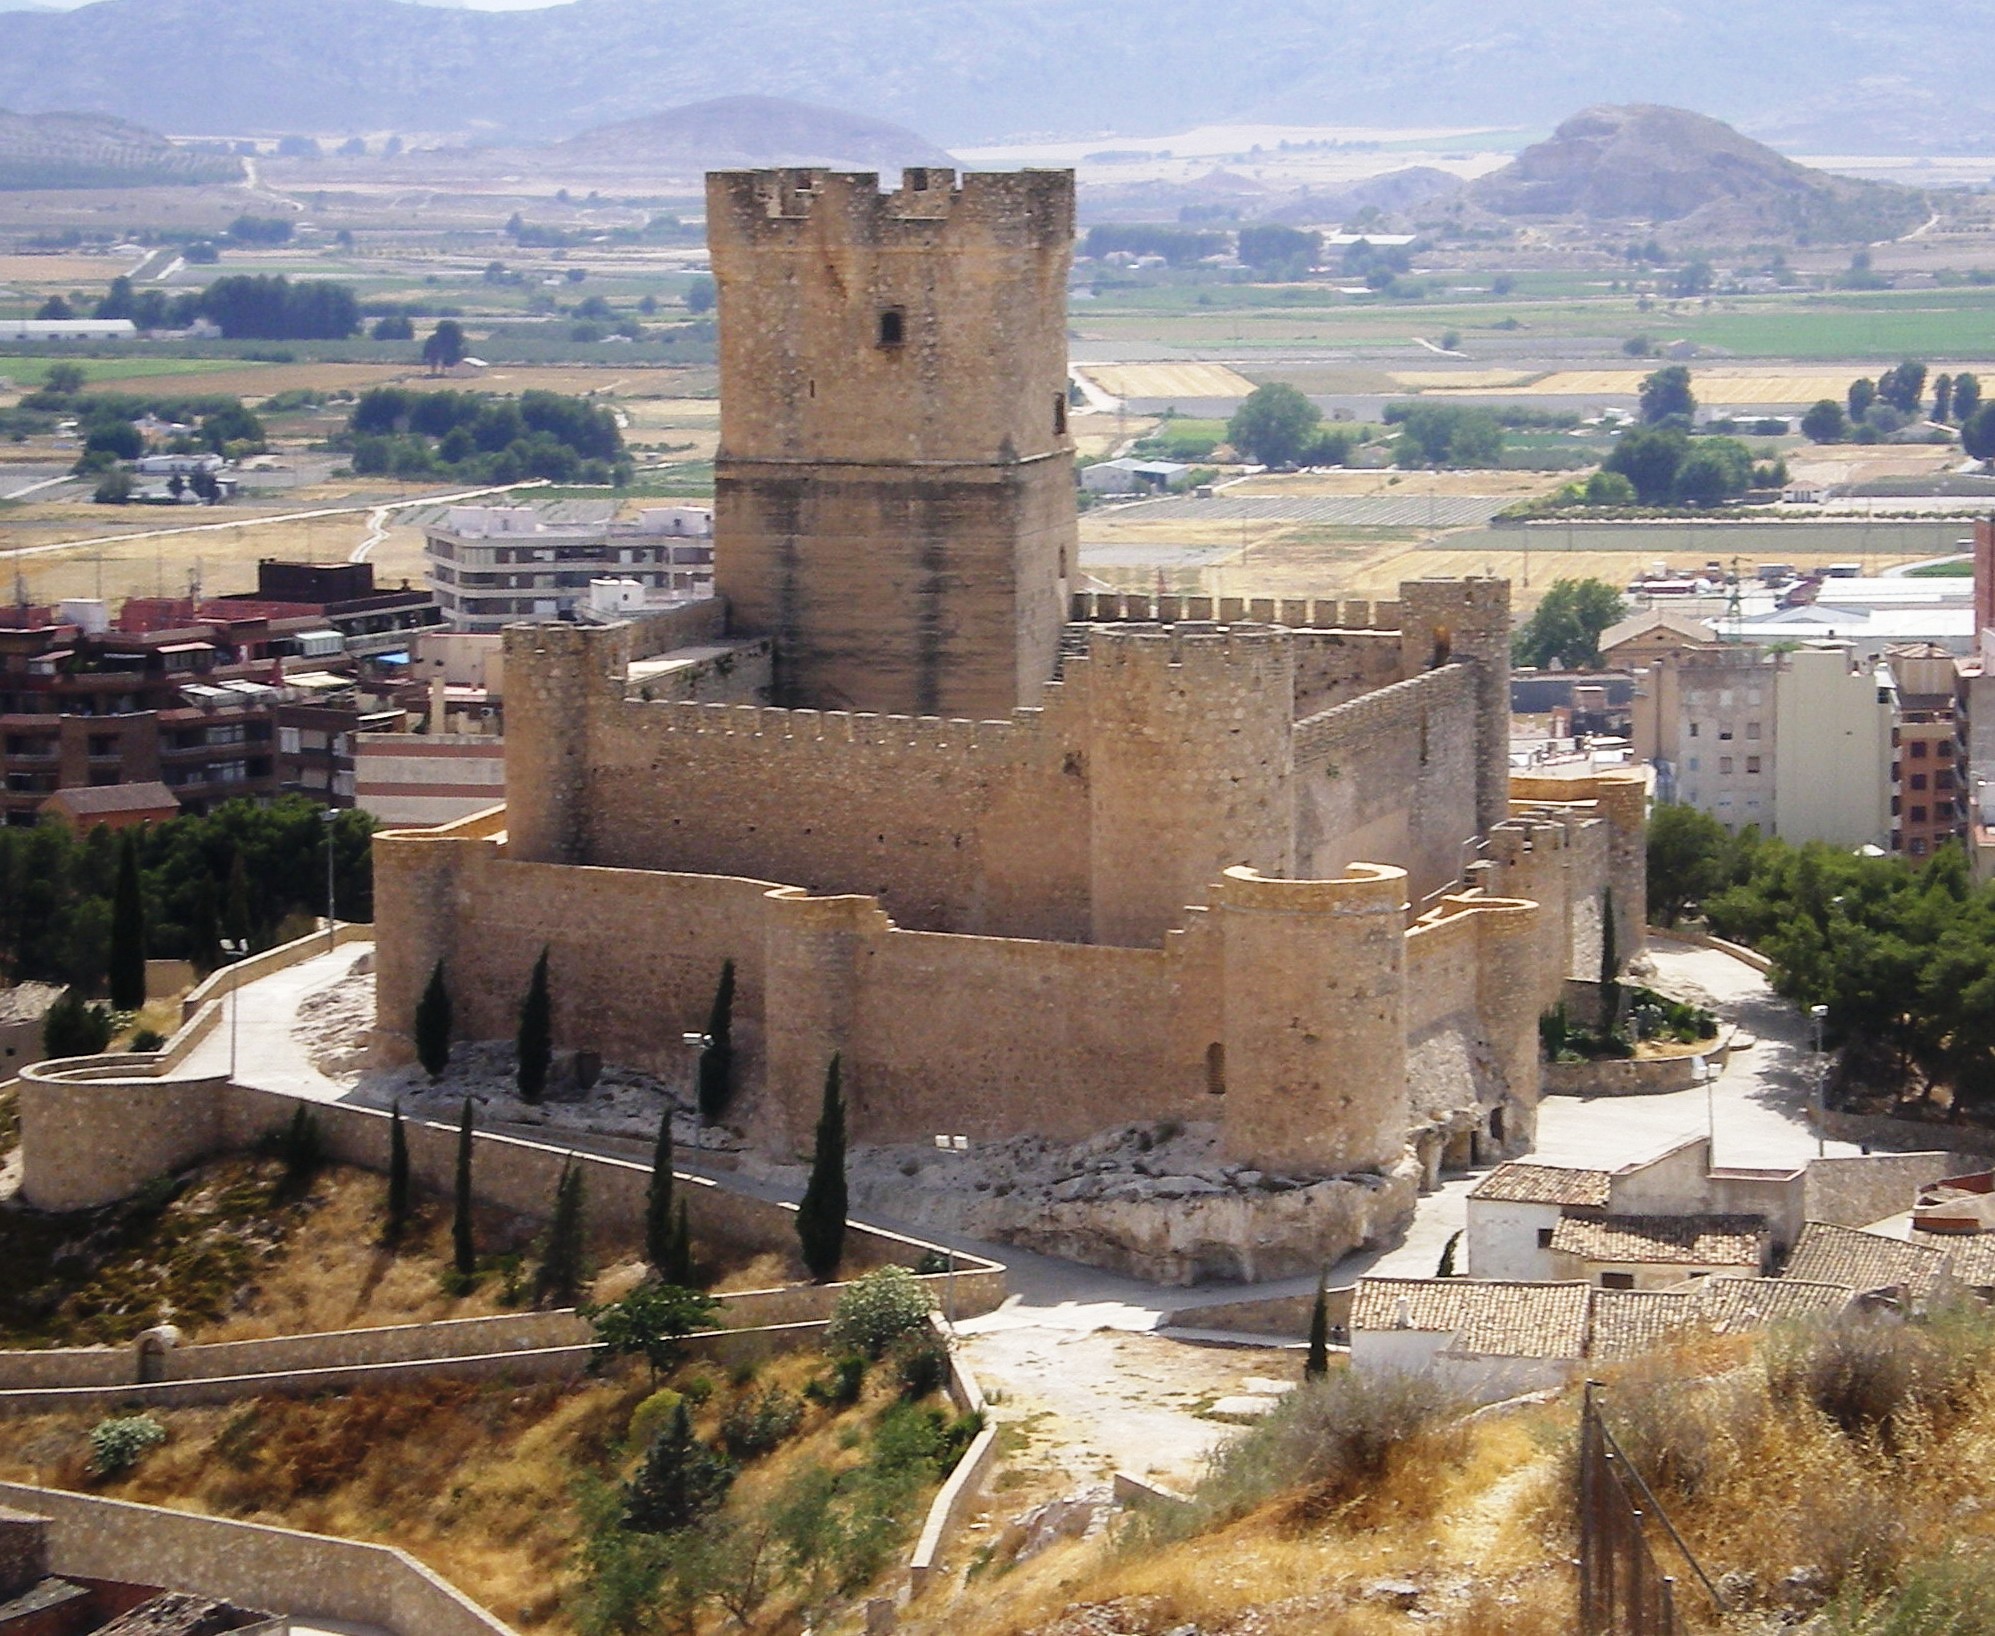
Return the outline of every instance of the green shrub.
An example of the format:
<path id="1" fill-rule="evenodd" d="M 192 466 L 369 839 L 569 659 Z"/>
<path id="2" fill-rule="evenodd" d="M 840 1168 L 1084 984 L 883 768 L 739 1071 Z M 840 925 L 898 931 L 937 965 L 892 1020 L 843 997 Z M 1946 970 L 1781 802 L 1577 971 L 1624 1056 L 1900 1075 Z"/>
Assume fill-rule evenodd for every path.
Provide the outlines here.
<path id="1" fill-rule="evenodd" d="M 847 1353 L 832 1359 L 829 1374 L 815 1378 L 804 1387 L 804 1395 L 814 1403 L 834 1407 L 847 1406 L 857 1401 L 862 1389 L 868 1361 L 861 1353 Z"/>
<path id="2" fill-rule="evenodd" d="M 1769 1387 L 1776 1399 L 1804 1400 L 1832 1421 L 1853 1440 L 1875 1437 L 1890 1447 L 1911 1417 L 1943 1407 L 1952 1395 L 1948 1359 L 1942 1347 L 1923 1331 L 1895 1323 L 1869 1321 L 1858 1316 L 1791 1332 L 1772 1348 L 1768 1360 Z"/>
<path id="3" fill-rule="evenodd" d="M 942 1389 L 948 1379 L 949 1365 L 948 1349 L 942 1338 L 931 1326 L 925 1324 L 918 1328 L 907 1331 L 894 1342 L 889 1355 L 903 1395 L 910 1400 L 922 1399 Z"/>
<path id="4" fill-rule="evenodd" d="M 167 1429 L 151 1415 L 108 1418 L 98 1423 L 90 1432 L 91 1468 L 99 1476 L 114 1476 L 131 1469 L 149 1451 L 167 1440 Z"/>
<path id="5" fill-rule="evenodd" d="M 670 1388 L 660 1388 L 641 1400 L 633 1410 L 627 1425 L 627 1438 L 633 1445 L 647 1446 L 683 1400 L 683 1394 Z"/>
<path id="6" fill-rule="evenodd" d="M 108 1006 L 86 1002 L 71 988 L 55 1000 L 43 1017 L 43 1050 L 49 1059 L 92 1055 L 103 1052 L 108 1045 L 114 1031 L 114 1020 Z"/>
<path id="7" fill-rule="evenodd" d="M 799 1430 L 805 1412 L 801 1400 L 773 1384 L 758 1393 L 740 1398 L 724 1414 L 718 1431 L 722 1445 L 734 1460 L 745 1463 L 773 1450 Z"/>
<path id="8" fill-rule="evenodd" d="M 927 1324 L 930 1302 L 929 1293 L 908 1268 L 891 1265 L 877 1269 L 850 1284 L 839 1297 L 826 1336 L 827 1344 L 835 1350 L 854 1349 L 873 1359 L 879 1359 L 899 1337 L 915 1327 Z"/>
<path id="9" fill-rule="evenodd" d="M 149 1028 L 140 1028 L 133 1034 L 127 1049 L 133 1053 L 148 1053 L 160 1051 L 166 1043 L 166 1037 L 157 1031 Z"/>

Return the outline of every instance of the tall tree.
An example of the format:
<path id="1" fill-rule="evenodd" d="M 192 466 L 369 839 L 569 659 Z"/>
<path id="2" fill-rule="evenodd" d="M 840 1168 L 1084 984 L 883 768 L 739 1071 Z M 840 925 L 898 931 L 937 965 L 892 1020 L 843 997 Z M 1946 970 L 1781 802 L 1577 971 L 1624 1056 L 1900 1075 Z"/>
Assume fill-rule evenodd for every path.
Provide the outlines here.
<path id="1" fill-rule="evenodd" d="M 1932 419 L 1943 424 L 1950 420 L 1952 411 L 1953 379 L 1948 373 L 1939 373 L 1932 382 L 1933 396 Z"/>
<path id="2" fill-rule="evenodd" d="M 695 1279 L 693 1244 L 687 1200 L 681 1198 L 678 1203 L 667 1261 L 660 1267 L 660 1274 L 668 1283 L 683 1287 L 692 1287 Z"/>
<path id="3" fill-rule="evenodd" d="M 522 1099 L 529 1104 L 539 1104 L 544 1095 L 552 1053 L 551 1022 L 551 1001 L 549 989 L 549 949 L 544 944 L 532 971 L 529 988 L 521 1007 L 517 1035 L 517 1083 Z"/>
<path id="4" fill-rule="evenodd" d="M 1307 1351 L 1303 1370 L 1305 1380 L 1325 1378 L 1328 1374 L 1328 1315 L 1327 1290 L 1324 1278 L 1320 1276 L 1316 1290 L 1310 1325 Z"/>
<path id="5" fill-rule="evenodd" d="M 1555 662 L 1568 670 L 1592 666 L 1600 662 L 1599 644 L 1602 634 L 1625 615 L 1625 606 L 1618 588 L 1597 578 L 1557 579 L 1513 640 L 1513 660 L 1520 665 L 1541 669 Z"/>
<path id="6" fill-rule="evenodd" d="M 472 1098 L 467 1095 L 463 1100 L 457 1146 L 453 1196 L 452 1242 L 454 1271 L 462 1278 L 469 1278 L 476 1270 L 476 1255 L 473 1222 L 473 1186 L 474 1112 Z"/>
<path id="7" fill-rule="evenodd" d="M 653 1439 L 640 1466 L 625 1490 L 624 1528 L 645 1534 L 667 1534 L 686 1529 L 719 1508 L 734 1478 L 734 1467 L 730 1461 L 701 1444 L 693 1434 L 688 1408 L 683 1400 L 674 1406 L 670 1420 Z"/>
<path id="8" fill-rule="evenodd" d="M 138 864 L 136 831 L 128 828 L 121 833 L 113 900 L 108 974 L 111 1004 L 116 1011 L 138 1011 L 146 999 L 147 928 Z"/>
<path id="9" fill-rule="evenodd" d="M 1952 393 L 1952 418 L 1956 424 L 1964 424 L 1979 407 L 1981 399 L 1981 387 L 1977 376 L 1968 372 L 1961 372 L 1954 377 Z"/>
<path id="10" fill-rule="evenodd" d="M 716 1122 L 725 1111 L 732 1094 L 733 1052 L 731 1036 L 733 1004 L 736 984 L 735 967 L 733 959 L 725 959 L 711 1007 L 706 1031 L 708 1042 L 699 1059 L 697 1093 L 702 1119 L 708 1123 Z"/>
<path id="11" fill-rule="evenodd" d="M 802 1259 L 814 1279 L 825 1282 L 835 1274 L 842 1259 L 847 1223 L 846 1130 L 845 1109 L 842 1095 L 840 1057 L 834 1053 L 827 1070 L 810 1174 L 799 1208 L 797 1224 Z"/>
<path id="12" fill-rule="evenodd" d="M 1852 422 L 1861 423 L 1878 395 L 1877 384 L 1868 378 L 1859 378 L 1852 381 L 1847 392 L 1847 405 L 1849 417 Z"/>
<path id="13" fill-rule="evenodd" d="M 404 1119 L 399 1098 L 392 1108 L 387 1193 L 387 1242 L 397 1246 L 405 1235 L 411 1212 L 412 1193 L 410 1159 Z"/>
<path id="14" fill-rule="evenodd" d="M 1964 419 L 1961 424 L 1962 445 L 1965 452 L 1976 460 L 1985 461 L 1995 460 L 1995 402 L 1979 405 L 1972 415 Z"/>
<path id="15" fill-rule="evenodd" d="M 452 1002 L 445 979 L 443 962 L 439 959 L 434 966 L 431 975 L 414 1013 L 413 1024 L 415 1050 L 419 1061 L 433 1081 L 441 1077 L 449 1062 L 453 1027 Z"/>
<path id="16" fill-rule="evenodd" d="M 1698 404 L 1693 391 L 1690 371 L 1683 365 L 1668 365 L 1647 376 L 1640 384 L 1640 413 L 1644 423 L 1654 425 L 1671 420 L 1692 421 Z"/>
<path id="17" fill-rule="evenodd" d="M 673 1142 L 671 1129 L 672 1107 L 668 1101 L 662 1112 L 654 1146 L 645 1215 L 645 1251 L 647 1261 L 669 1282 L 675 1282 L 667 1271 L 667 1263 L 671 1256 L 673 1236 Z"/>
<path id="18" fill-rule="evenodd" d="M 1229 421 L 1227 439 L 1243 458 L 1270 466 L 1299 462 L 1321 425 L 1322 411 L 1297 388 L 1282 381 L 1255 387 Z"/>
<path id="19" fill-rule="evenodd" d="M 1601 932 L 1600 983 L 1603 1031 L 1612 1031 L 1618 1022 L 1620 1009 L 1619 958 L 1613 897 L 1611 890 L 1603 896 Z"/>
<path id="20" fill-rule="evenodd" d="M 535 1283 L 542 1297 L 571 1303 L 579 1293 L 583 1282 L 586 1233 L 585 1218 L 584 1173 L 571 1154 L 557 1182 L 553 1210 Z"/>
<path id="21" fill-rule="evenodd" d="M 467 355 L 467 344 L 463 326 L 456 320 L 447 318 L 440 321 L 424 342 L 422 357 L 432 376 L 461 363 Z"/>

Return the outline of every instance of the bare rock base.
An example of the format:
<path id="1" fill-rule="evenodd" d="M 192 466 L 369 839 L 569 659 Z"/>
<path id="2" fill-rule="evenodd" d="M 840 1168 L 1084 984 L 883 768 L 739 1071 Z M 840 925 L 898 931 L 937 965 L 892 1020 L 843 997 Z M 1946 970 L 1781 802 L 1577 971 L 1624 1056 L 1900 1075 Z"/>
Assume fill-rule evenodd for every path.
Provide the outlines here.
<path id="1" fill-rule="evenodd" d="M 1028 1136 L 958 1151 L 903 1146 L 854 1150 L 849 1167 L 854 1213 L 871 1210 L 918 1227 L 944 1228 L 1169 1285 L 1276 1279 L 1316 1271 L 1358 1248 L 1389 1242 L 1401 1233 L 1413 1216 L 1422 1169 L 1411 1155 L 1390 1172 L 1310 1177 L 1256 1171 L 1223 1158 L 1216 1124 L 1123 1126 L 1071 1147 Z"/>

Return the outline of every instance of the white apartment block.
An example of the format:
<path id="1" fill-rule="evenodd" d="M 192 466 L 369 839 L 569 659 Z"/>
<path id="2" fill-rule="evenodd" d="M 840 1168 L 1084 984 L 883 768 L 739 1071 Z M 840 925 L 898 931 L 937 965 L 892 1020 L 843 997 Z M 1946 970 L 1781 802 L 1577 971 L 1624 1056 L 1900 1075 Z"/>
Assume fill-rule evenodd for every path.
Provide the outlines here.
<path id="1" fill-rule="evenodd" d="M 704 507 L 674 506 L 646 509 L 630 522 L 548 520 L 532 507 L 453 507 L 426 531 L 425 551 L 432 591 L 449 627 L 463 631 L 498 631 L 510 624 L 589 617 L 591 581 L 614 580 L 636 585 L 646 606 L 707 597 L 712 589 L 712 512 Z"/>

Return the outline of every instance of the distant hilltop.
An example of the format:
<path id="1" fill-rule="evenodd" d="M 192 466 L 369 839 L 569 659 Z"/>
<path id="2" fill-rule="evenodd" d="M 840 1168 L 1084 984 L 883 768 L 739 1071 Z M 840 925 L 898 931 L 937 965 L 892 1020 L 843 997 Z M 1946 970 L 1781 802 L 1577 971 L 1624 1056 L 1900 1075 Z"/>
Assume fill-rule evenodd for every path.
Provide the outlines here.
<path id="1" fill-rule="evenodd" d="M 1473 203 L 1505 217 L 1564 217 L 1673 225 L 1680 236 L 1717 241 L 1776 239 L 1807 243 L 1863 242 L 1900 236 L 1928 217 L 1925 196 L 1911 189 L 1835 176 L 1798 164 L 1718 120 L 1678 108 L 1635 105 L 1590 107 L 1561 124 L 1550 139 L 1524 150 L 1512 163 L 1470 185 L 1466 192 Z"/>
<path id="2" fill-rule="evenodd" d="M 239 179 L 241 165 L 231 156 L 174 146 L 161 134 L 121 119 L 99 114 L 57 112 L 23 116 L 0 108 L 0 190 L 114 187 L 153 184 L 188 184 Z"/>
<path id="3" fill-rule="evenodd" d="M 0 62 L 0 106 L 108 112 L 177 133 L 343 136 L 387 134 L 511 145 L 554 140 L 677 104 L 752 92 L 865 111 L 958 147 L 1028 136 L 1083 137 L 1094 149 L 1152 148 L 1160 136 L 1210 123 L 1547 130 L 1576 100 L 1691 104 L 1819 152 L 1976 152 L 1995 137 L 1995 39 L 1984 0 L 1822 6 L 1819 0 L 1673 0 L 1667 5 L 1573 5 L 1570 0 L 1423 0 L 1417 4 L 1214 8 L 1187 0 L 1063 0 L 1060 5 L 898 0 L 596 0 L 524 10 L 441 9 L 386 0 L 98 0 L 73 11 L 8 13 Z"/>
<path id="4" fill-rule="evenodd" d="M 905 166 L 954 164 L 950 155 L 923 136 L 900 125 L 813 104 L 774 97 L 746 95 L 710 99 L 630 120 L 599 126 L 557 145 L 548 155 L 568 168 L 652 168 L 693 175 L 709 170 L 809 166 L 892 173 Z"/>

